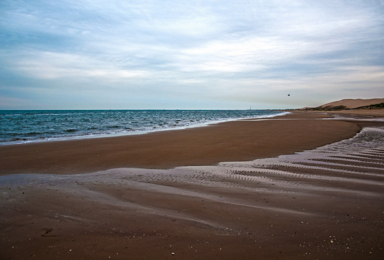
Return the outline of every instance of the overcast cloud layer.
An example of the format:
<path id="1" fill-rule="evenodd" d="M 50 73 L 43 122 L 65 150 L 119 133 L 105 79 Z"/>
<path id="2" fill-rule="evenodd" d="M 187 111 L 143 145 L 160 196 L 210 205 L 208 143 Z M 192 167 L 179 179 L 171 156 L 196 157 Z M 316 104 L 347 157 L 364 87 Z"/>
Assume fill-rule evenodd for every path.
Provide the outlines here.
<path id="1" fill-rule="evenodd" d="M 1 0 L 0 5 L 0 109 L 127 109 L 131 108 L 210 109 L 285 108 L 314 106 L 344 98 L 367 98 L 384 97 L 384 0 L 316 0 L 194 1 L 163 1 L 59 0 Z"/>

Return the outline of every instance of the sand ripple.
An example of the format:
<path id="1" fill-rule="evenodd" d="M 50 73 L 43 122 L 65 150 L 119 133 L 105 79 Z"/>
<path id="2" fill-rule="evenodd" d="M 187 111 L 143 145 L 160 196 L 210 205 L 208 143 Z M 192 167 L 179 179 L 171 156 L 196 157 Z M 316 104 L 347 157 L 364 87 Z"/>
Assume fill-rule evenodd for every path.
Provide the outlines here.
<path id="1" fill-rule="evenodd" d="M 353 138 L 321 147 L 317 149 L 279 157 L 245 162 L 223 162 L 216 166 L 180 167 L 168 170 L 155 170 L 124 168 L 79 175 L 40 175 L 36 174 L 0 176 L 0 186 L 3 205 L 17 205 L 26 212 L 37 214 L 47 223 L 42 236 L 64 236 L 54 227 L 53 220 L 76 226 L 78 231 L 84 229 L 91 233 L 105 226 L 110 231 L 112 227 L 107 217 L 99 212 L 113 212 L 114 218 L 121 220 L 113 222 L 113 228 L 120 228 L 119 236 L 132 239 L 139 233 L 149 233 L 148 229 L 163 227 L 166 220 L 172 220 L 175 224 L 155 233 L 157 237 L 166 238 L 165 233 L 176 234 L 187 244 L 188 239 L 215 236 L 215 241 L 221 241 L 233 236 L 242 237 L 242 241 L 233 243 L 257 243 L 258 247 L 249 247 L 249 251 L 267 248 L 266 258 L 276 255 L 274 251 L 264 243 L 273 241 L 275 246 L 295 256 L 308 253 L 322 257 L 331 256 L 337 258 L 349 252 L 354 256 L 373 256 L 378 259 L 383 256 L 384 182 L 384 130 L 379 128 L 367 128 Z M 53 199 L 47 198 L 40 204 L 50 209 L 38 213 L 21 205 L 27 201 L 21 194 L 21 190 L 31 194 L 30 200 L 38 203 L 43 190 Z M 75 202 L 67 208 L 63 207 L 65 199 L 70 197 Z M 302 249 L 305 242 L 310 243 L 311 249 Z M 120 243 L 114 236 L 116 246 Z M 58 201 L 56 206 L 53 197 Z M 371 242 L 363 244 L 364 240 Z"/>

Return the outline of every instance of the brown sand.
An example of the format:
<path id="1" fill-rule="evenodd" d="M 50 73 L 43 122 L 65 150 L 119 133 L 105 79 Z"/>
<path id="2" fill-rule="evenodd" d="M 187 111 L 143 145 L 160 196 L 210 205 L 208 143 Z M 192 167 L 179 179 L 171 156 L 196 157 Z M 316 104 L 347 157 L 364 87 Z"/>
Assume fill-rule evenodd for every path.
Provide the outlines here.
<path id="1" fill-rule="evenodd" d="M 384 147 L 377 146 L 384 137 L 376 132 L 361 133 L 360 139 L 330 146 L 318 151 L 278 158 L 260 160 L 252 162 L 222 163 L 218 166 L 181 167 L 170 170 L 132 169 L 114 169 L 99 173 L 72 175 L 9 175 L 0 177 L 0 259 L 238 259 L 383 259 L 384 205 L 384 169 L 383 165 Z M 181 165 L 213 165 L 221 161 L 241 161 L 286 154 L 313 148 L 353 136 L 363 124 L 384 126 L 379 122 L 345 122 L 330 120 L 318 120 L 325 115 L 312 113 L 296 113 L 290 116 L 260 121 L 239 121 L 202 128 L 128 137 L 110 138 L 1 147 L 1 173 L 80 173 L 125 166 L 166 168 Z"/>

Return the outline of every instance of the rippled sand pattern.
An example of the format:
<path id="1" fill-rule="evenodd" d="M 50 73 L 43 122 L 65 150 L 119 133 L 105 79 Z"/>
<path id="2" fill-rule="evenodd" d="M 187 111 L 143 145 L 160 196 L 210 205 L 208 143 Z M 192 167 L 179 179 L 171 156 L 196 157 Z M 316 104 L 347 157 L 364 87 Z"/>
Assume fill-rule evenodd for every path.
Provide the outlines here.
<path id="1" fill-rule="evenodd" d="M 73 256 L 72 248 L 77 246 L 70 241 L 75 236 L 82 249 L 76 248 L 77 257 L 91 256 L 102 259 L 111 255 L 115 258 L 140 255 L 136 259 L 155 258 L 164 259 L 178 256 L 182 259 L 213 257 L 220 259 L 236 259 L 239 255 L 243 259 L 330 259 L 384 259 L 384 129 L 366 128 L 354 138 L 297 154 L 246 162 L 224 162 L 217 166 L 181 167 L 169 170 L 117 169 L 94 173 L 77 175 L 13 175 L 1 177 L 2 211 L 1 216 L 3 252 L 5 257 L 15 251 L 11 246 L 29 249 L 28 254 L 33 256 L 32 241 L 47 248 L 46 257 L 62 259 Z M 7 226 L 10 216 L 19 224 Z M 26 253 L 21 250 L 16 256 L 23 258 Z M 19 240 L 11 239 L 12 234 L 18 234 Z"/>

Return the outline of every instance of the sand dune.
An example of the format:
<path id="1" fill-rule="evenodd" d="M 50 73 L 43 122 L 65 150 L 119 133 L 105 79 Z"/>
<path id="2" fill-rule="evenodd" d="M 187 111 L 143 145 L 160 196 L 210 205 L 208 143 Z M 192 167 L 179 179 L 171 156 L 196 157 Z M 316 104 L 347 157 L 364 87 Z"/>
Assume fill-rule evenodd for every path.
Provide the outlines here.
<path id="1" fill-rule="evenodd" d="M 332 106 L 330 107 L 341 106 L 346 106 L 346 107 L 351 109 L 360 107 L 365 106 L 382 103 L 384 102 L 384 98 L 376 98 L 374 99 L 345 99 L 328 103 L 321 106 L 319 107 L 327 107 Z"/>

